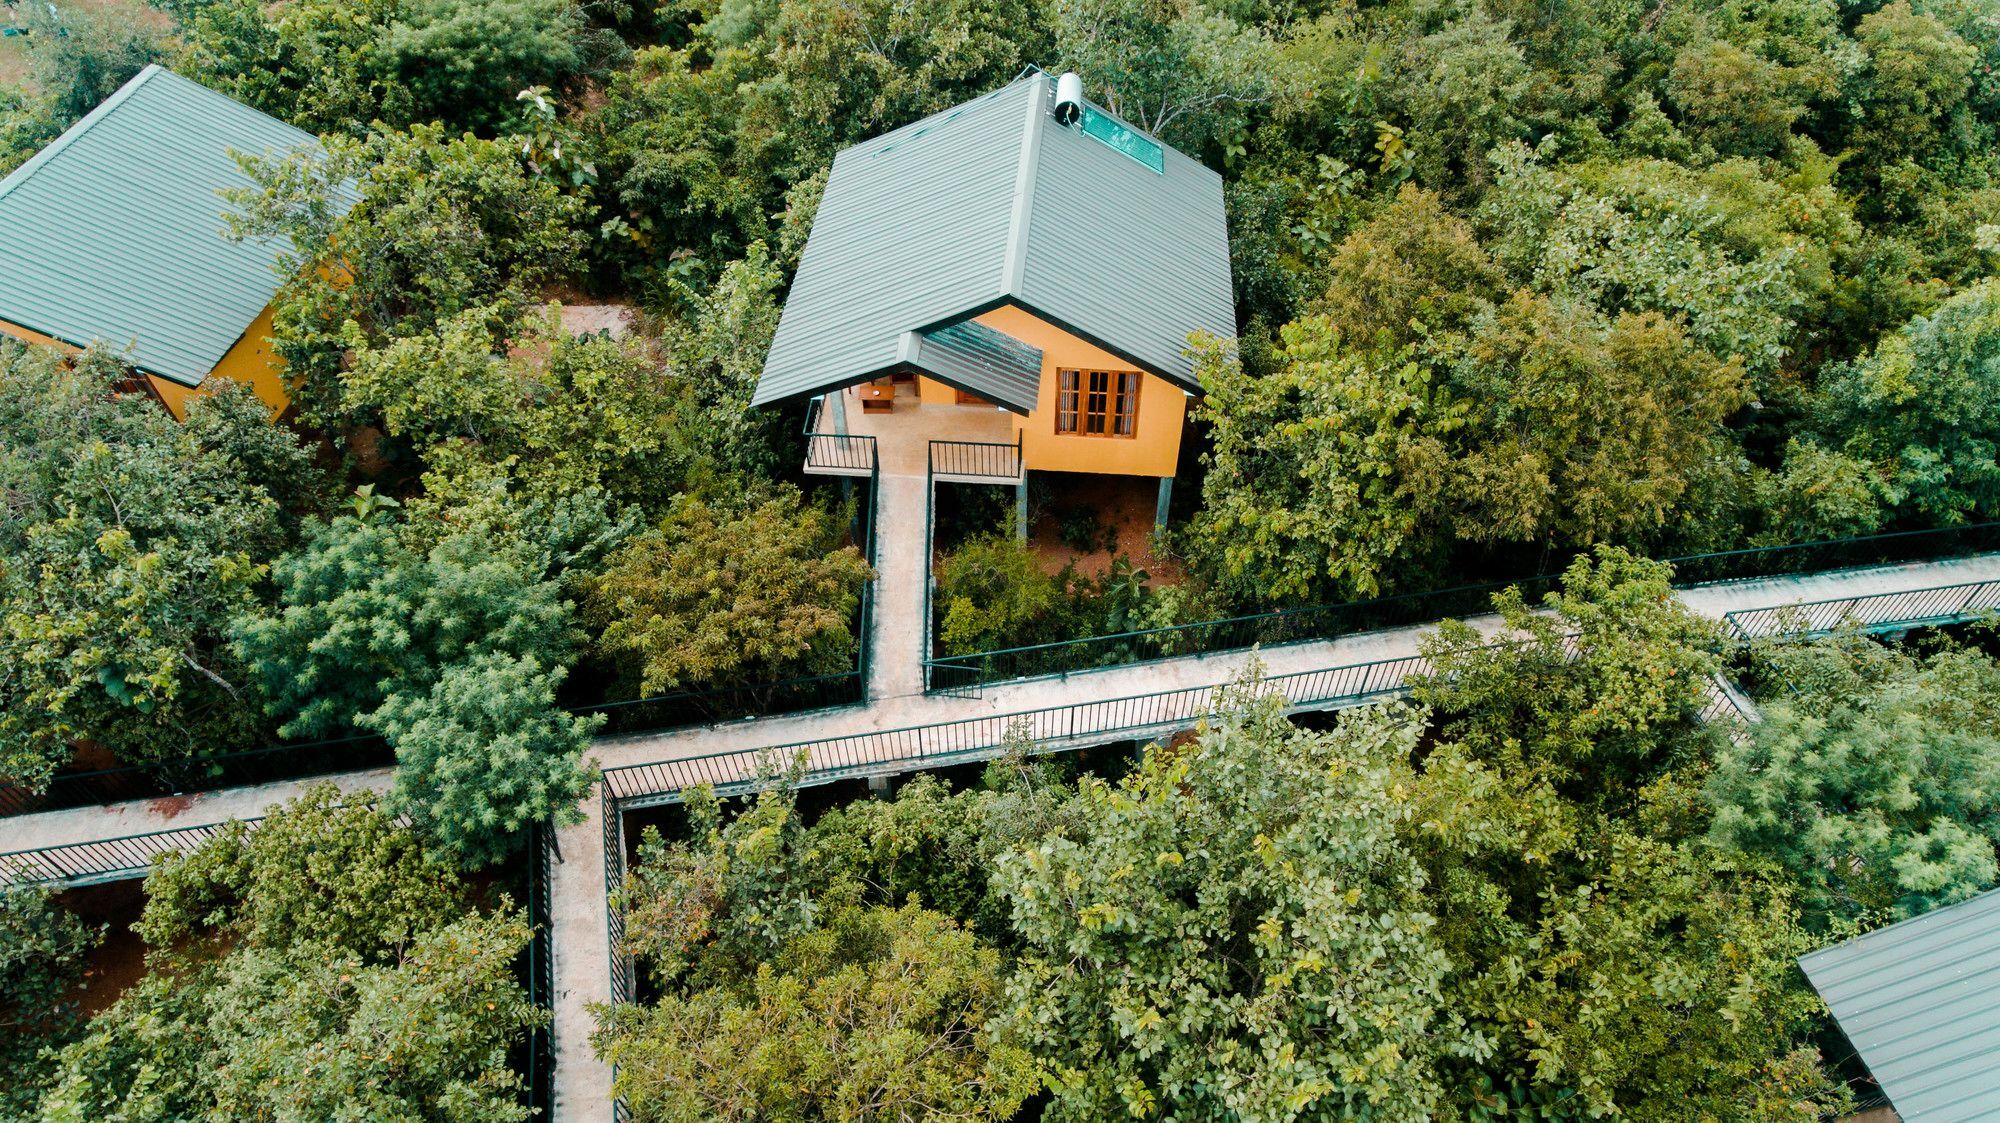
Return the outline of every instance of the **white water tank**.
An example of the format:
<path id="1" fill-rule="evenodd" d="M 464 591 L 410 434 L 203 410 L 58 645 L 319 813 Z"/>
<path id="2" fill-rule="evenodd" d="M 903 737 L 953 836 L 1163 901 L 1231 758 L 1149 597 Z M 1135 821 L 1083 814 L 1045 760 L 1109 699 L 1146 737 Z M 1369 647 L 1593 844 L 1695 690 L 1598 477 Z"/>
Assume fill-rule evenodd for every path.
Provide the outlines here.
<path id="1" fill-rule="evenodd" d="M 1081 117 L 1084 105 L 1082 80 L 1075 71 L 1064 72 L 1058 79 L 1053 116 L 1058 125 L 1068 126 L 1077 122 Z"/>

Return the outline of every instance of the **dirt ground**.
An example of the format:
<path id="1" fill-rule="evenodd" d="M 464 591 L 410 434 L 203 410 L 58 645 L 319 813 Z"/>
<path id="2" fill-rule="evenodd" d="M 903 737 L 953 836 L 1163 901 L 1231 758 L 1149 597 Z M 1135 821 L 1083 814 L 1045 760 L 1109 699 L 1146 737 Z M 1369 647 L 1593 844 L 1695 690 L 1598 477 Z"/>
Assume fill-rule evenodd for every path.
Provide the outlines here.
<path id="1" fill-rule="evenodd" d="M 1153 536 L 1159 482 L 1154 478 L 1064 473 L 1037 473 L 1031 480 L 1031 543 L 1050 573 L 1073 561 L 1079 573 L 1102 577 L 1120 552 L 1149 574 L 1148 586 L 1178 584 L 1185 574 L 1177 559 L 1154 554 Z M 1114 532 L 1110 548 L 1081 552 L 1064 543 L 1059 532 L 1066 512 L 1088 509 L 1096 513 L 1098 522 Z"/>
<path id="2" fill-rule="evenodd" d="M 58 902 L 87 921 L 108 926 L 103 943 L 88 956 L 85 977 L 72 996 L 87 1016 L 107 1007 L 144 975 L 144 944 L 129 926 L 137 920 L 144 903 L 143 880 L 126 880 L 66 891 L 58 896 Z"/>

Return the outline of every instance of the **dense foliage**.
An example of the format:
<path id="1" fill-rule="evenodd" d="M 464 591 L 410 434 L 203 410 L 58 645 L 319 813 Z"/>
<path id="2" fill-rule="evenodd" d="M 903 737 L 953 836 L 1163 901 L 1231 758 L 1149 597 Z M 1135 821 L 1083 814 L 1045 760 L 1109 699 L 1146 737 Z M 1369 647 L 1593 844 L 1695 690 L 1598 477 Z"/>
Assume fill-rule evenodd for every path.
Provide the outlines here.
<path id="1" fill-rule="evenodd" d="M 813 818 L 780 789 L 737 809 L 696 798 L 684 838 L 649 838 L 619 897 L 645 1000 L 604 1014 L 598 1038 L 638 1119 L 1102 1118 L 1816 1120 L 1844 1106 L 1812 1044 L 1823 1015 L 1792 963 L 1812 942 L 1961 899 L 1995 882 L 1994 661 L 1974 646 L 1896 652 L 1856 638 L 1755 650 L 1765 720 L 1731 740 L 1698 723 L 1727 645 L 1672 600 L 1652 556 L 2000 519 L 2000 21 L 1971 0 L 1300 0 L 758 0 L 174 0 L 23 7 L 0 77 L 0 173 L 16 167 L 153 60 L 321 136 L 319 154 L 238 154 L 252 185 L 219 201 L 217 225 L 284 251 L 271 341 L 295 382 L 295 408 L 275 423 L 250 393 L 216 388 L 173 422 L 109 355 L 0 345 L 0 779 L 30 788 L 108 760 L 197 776 L 209 757 L 282 739 L 382 737 L 402 764 L 382 804 L 323 793 L 155 869 L 147 887 L 148 975 L 86 1024 L 71 1015 L 92 930 L 39 893 L 0 896 L 0 1025 L 11 1113 L 50 1119 L 523 1119 L 504 1054 L 537 1019 L 510 973 L 527 931 L 510 907 L 472 899 L 453 867 L 503 865 L 530 823 L 569 818 L 593 781 L 587 702 L 855 668 L 863 581 L 853 497 L 799 487 L 796 417 L 747 405 L 836 151 L 1000 86 L 1030 64 L 1080 70 L 1089 96 L 1221 173 L 1229 209 L 1237 337 L 1189 340 L 1203 383 L 1169 567 L 1054 570 L 1004 530 L 954 543 L 936 569 L 941 651 L 964 653 L 1508 575 L 1582 555 L 1550 601 L 1498 600 L 1499 636 L 1443 627 L 1413 702 L 1300 726 L 1245 681 L 1189 737 L 1144 751 L 1127 775 L 1067 777 L 1014 758 L 962 792 L 929 780 Z M 1203 632 L 1094 646 L 1107 661 L 1176 653 Z M 579 332 L 555 306 L 618 304 L 617 331 Z"/>
<path id="2" fill-rule="evenodd" d="M 148 875 L 146 906 L 136 928 L 147 941 L 147 974 L 54 1054 L 36 1117 L 146 1120 L 443 1118 L 515 1123 L 528 1118 L 505 1058 L 511 1045 L 548 1015 L 529 1004 L 511 968 L 530 933 L 503 898 L 497 908 L 478 909 L 452 871 L 363 796 L 341 796 L 328 784 L 275 811 L 254 828 L 232 823 L 195 850 L 165 859 Z"/>
<path id="3" fill-rule="evenodd" d="M 1889 650 L 1865 640 L 1848 639 L 1801 646 L 1783 645 L 1761 653 L 1781 687 L 1748 740 L 1721 751 L 1704 791 L 1716 812 L 1710 835 L 1719 845 L 1771 854 L 1805 887 L 1801 898 L 1821 922 L 1909 916 L 1968 897 L 1996 882 L 1995 845 L 2000 842 L 2000 762 L 1993 709 L 2000 664 L 1971 648 L 1948 647 L 1924 656 Z"/>
<path id="4" fill-rule="evenodd" d="M 801 940 L 828 956 L 817 986 L 851 976 L 840 957 L 881 955 L 874 927 L 851 930 L 858 914 L 935 909 L 962 925 L 941 948 L 967 937 L 990 949 L 1007 994 L 987 1028 L 986 1048 L 1023 1051 L 1047 1101 L 1040 1119 L 1151 1117 L 1258 1120 L 1464 1118 L 1814 1120 L 1847 1101 L 1812 1045 L 1822 1010 L 1793 963 L 1809 947 L 1824 891 L 1779 841 L 1731 830 L 1727 776 L 1762 737 L 1735 743 L 1699 719 L 1720 662 L 1713 630 L 1667 595 L 1665 568 L 1610 549 L 1572 565 L 1560 590 L 1532 611 L 1511 594 L 1497 604 L 1510 636 L 1497 644 L 1462 628 L 1437 635 L 1416 701 L 1344 712 L 1325 729 L 1300 728 L 1253 679 L 1226 690 L 1190 737 L 1147 747 L 1126 776 L 1063 779 L 1017 755 L 962 792 L 919 777 L 888 801 L 853 802 L 810 821 L 780 782 L 730 816 L 697 792 L 683 842 L 649 833 L 616 901 L 652 997 L 602 1013 L 598 1041 L 641 1120 L 848 1112 L 798 1100 L 796 1039 L 817 1040 L 836 1066 L 872 1053 L 788 1020 L 815 1007 L 815 979 L 793 977 Z M 1968 687 L 1996 664 L 1962 651 L 1949 657 Z M 1953 774 L 1935 782 L 1970 799 L 1982 784 Z M 844 1007 L 837 1029 L 866 1016 L 874 997 Z M 1861 870 L 1905 868 L 1889 857 L 1854 855 Z M 935 991 L 910 981 L 905 999 L 921 1010 Z M 1970 698 L 1935 704 L 1970 720 Z M 934 980 L 950 986 L 959 969 L 938 963 Z"/>
<path id="5" fill-rule="evenodd" d="M 267 411 L 245 387 L 196 401 L 184 426 L 146 399 L 110 393 L 122 375 L 114 359 L 96 352 L 67 365 L 53 351 L 0 343 L 0 485 L 8 499 L 0 508 L 0 774 L 38 784 L 68 761 L 72 742 L 89 738 L 123 760 L 171 759 L 205 752 L 211 742 L 238 739 L 255 721 L 241 699 L 247 672 L 229 650 L 225 636 L 230 616 L 253 603 L 269 557 L 293 538 L 298 513 L 318 502 L 319 483 L 306 452 L 286 431 L 270 426 Z"/>

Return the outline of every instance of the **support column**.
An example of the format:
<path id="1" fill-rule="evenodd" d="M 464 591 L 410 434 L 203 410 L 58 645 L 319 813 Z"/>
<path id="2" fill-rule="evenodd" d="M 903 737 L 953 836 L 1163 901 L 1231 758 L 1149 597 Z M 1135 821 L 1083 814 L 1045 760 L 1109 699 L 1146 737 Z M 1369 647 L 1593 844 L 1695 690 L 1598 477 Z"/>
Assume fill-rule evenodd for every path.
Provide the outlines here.
<path id="1" fill-rule="evenodd" d="M 890 798 L 891 792 L 891 784 L 890 777 L 886 775 L 872 775 L 867 778 L 867 786 L 870 798 L 884 800 Z"/>
<path id="2" fill-rule="evenodd" d="M 1028 487 L 1025 467 L 1021 472 L 1021 477 L 1016 486 L 1016 496 L 1015 527 L 1017 539 L 1024 544 L 1028 539 Z"/>
<path id="3" fill-rule="evenodd" d="M 1166 527 L 1169 515 L 1174 477 L 1168 476 L 1159 478 L 1158 497 L 1156 507 L 1155 533 L 1161 533 Z"/>

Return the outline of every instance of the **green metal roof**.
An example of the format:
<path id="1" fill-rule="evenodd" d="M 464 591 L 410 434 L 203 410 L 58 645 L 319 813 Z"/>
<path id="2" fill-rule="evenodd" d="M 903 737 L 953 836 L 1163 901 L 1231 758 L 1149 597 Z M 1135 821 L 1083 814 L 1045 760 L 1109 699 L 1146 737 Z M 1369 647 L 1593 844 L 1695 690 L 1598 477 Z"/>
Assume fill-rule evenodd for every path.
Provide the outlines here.
<path id="1" fill-rule="evenodd" d="M 950 385 L 960 387 L 1023 415 L 1031 411 L 1037 402 L 1042 364 L 1041 350 L 976 321 L 967 320 L 925 333 L 913 333 L 917 351 L 910 358 L 910 365 Z"/>
<path id="2" fill-rule="evenodd" d="M 1905 1123 L 1953 1123 L 2000 1118 L 2000 889 L 1801 957 L 1802 968 Z"/>
<path id="3" fill-rule="evenodd" d="M 272 299 L 281 281 L 273 266 L 287 246 L 279 240 L 231 242 L 224 235 L 222 188 L 251 186 L 229 153 L 274 154 L 318 146 L 313 136 L 160 67 L 150 65 L 38 154 L 0 182 L 0 318 L 79 346 L 100 342 L 125 351 L 131 366 L 190 386 L 199 384 Z"/>
<path id="4" fill-rule="evenodd" d="M 1057 125 L 1051 114 L 1055 81 L 1037 70 L 1001 89 L 840 152 L 836 157 L 755 395 L 757 405 L 818 393 L 917 365 L 903 337 L 960 323 L 993 308 L 1013 304 L 1154 374 L 1197 388 L 1185 345 L 1197 329 L 1228 338 L 1236 333 L 1222 182 L 1218 174 L 1093 106 L 1086 113 L 1095 130 Z M 991 382 L 967 388 L 1005 404 L 1022 402 L 1020 387 Z"/>

